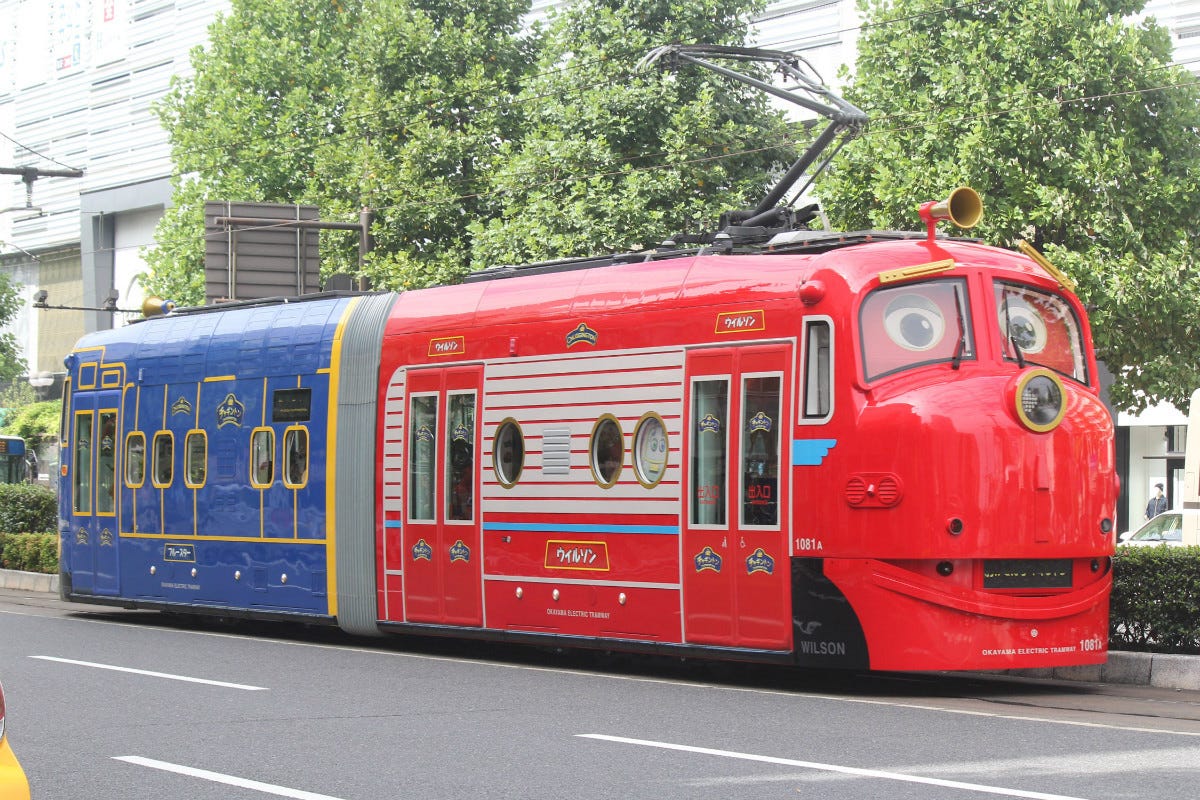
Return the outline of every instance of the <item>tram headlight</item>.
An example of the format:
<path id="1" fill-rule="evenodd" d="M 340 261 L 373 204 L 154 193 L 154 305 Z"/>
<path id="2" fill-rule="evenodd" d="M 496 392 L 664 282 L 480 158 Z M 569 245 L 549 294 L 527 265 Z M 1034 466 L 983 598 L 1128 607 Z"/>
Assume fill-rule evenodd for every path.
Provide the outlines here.
<path id="1" fill-rule="evenodd" d="M 1016 415 L 1023 425 L 1033 432 L 1047 432 L 1058 426 L 1065 414 L 1066 398 L 1064 387 L 1059 377 L 1050 370 L 1038 368 L 1024 373 L 1017 382 L 1014 401 Z"/>

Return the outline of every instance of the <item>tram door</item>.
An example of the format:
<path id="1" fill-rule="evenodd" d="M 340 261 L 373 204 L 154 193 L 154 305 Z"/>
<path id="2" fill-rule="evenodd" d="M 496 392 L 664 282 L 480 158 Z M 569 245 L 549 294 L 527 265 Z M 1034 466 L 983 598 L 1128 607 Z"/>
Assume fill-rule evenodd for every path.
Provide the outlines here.
<path id="1" fill-rule="evenodd" d="M 70 493 L 71 513 L 71 534 L 67 540 L 74 590 L 102 595 L 117 595 L 120 590 L 118 563 L 119 528 L 116 503 L 117 459 L 119 436 L 119 390 L 103 390 L 92 392 L 78 392 L 73 397 L 69 434 L 70 457 L 67 486 Z"/>
<path id="2" fill-rule="evenodd" d="M 482 377 L 481 366 L 408 372 L 405 465 L 406 520 L 403 543 L 405 612 L 408 621 L 475 626 L 482 626 L 482 557 L 480 551 L 480 526 L 477 506 L 479 434 L 477 418 Z"/>
<path id="3" fill-rule="evenodd" d="M 683 536 L 683 576 L 685 635 L 687 642 L 767 649 L 786 649 L 791 645 L 790 572 L 786 533 L 787 473 L 782 462 L 789 425 L 791 345 L 782 344 L 691 352 L 688 357 L 685 420 L 684 464 L 687 476 Z"/>

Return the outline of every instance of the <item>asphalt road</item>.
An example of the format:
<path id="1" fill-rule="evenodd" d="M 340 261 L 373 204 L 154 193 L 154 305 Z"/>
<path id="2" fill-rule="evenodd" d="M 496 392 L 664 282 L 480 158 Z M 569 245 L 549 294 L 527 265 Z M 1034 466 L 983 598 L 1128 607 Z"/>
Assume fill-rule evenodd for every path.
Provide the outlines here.
<path id="1" fill-rule="evenodd" d="M 10 737 L 38 800 L 89 798 L 304 798 L 308 800 L 391 798 L 890 798 L 932 800 L 997 797 L 1095 800 L 1196 798 L 1200 780 L 1200 694 L 1143 687 L 952 675 L 852 675 L 549 651 L 434 640 L 360 640 L 324 630 L 256 625 L 233 627 L 58 602 L 54 597 L 0 590 L 0 677 L 7 692 Z"/>

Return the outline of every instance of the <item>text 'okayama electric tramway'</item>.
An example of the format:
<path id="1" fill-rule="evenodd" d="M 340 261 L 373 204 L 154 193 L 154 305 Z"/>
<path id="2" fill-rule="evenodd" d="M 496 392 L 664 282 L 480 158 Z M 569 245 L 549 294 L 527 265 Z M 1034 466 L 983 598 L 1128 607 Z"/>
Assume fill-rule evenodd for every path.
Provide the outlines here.
<path id="1" fill-rule="evenodd" d="M 418 633 L 875 670 L 988 669 L 1102 663 L 1106 656 L 1116 482 L 1111 417 L 1102 403 L 1087 317 L 1067 278 L 1029 246 L 1019 252 L 934 235 L 939 218 L 969 228 L 983 213 L 978 195 L 964 188 L 919 208 L 925 231 L 834 233 L 804 229 L 805 215 L 780 207 L 776 190 L 755 211 L 730 213 L 722 231 L 702 246 L 484 270 L 458 285 L 399 293 L 340 293 L 184 309 L 84 337 L 67 359 L 61 466 L 61 592 L 69 600 L 164 610 L 333 624 L 355 634 Z M 655 55 L 710 66 L 696 56 L 764 58 L 795 66 L 795 55 L 708 47 L 673 47 Z M 820 88 L 816 104 L 832 119 L 825 140 L 862 126 L 861 112 Z"/>

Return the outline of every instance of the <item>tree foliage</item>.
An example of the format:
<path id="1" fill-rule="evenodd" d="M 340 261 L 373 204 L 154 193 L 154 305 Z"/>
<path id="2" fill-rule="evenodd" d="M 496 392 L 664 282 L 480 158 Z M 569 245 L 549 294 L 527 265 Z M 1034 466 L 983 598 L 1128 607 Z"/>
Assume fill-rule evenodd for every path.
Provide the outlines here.
<path id="1" fill-rule="evenodd" d="M 584 0 L 562 7 L 544 31 L 522 27 L 529 0 L 341 0 L 234 0 L 231 12 L 211 28 L 211 45 L 193 52 L 194 76 L 178 81 L 159 107 L 178 169 L 173 206 L 160 223 L 144 284 L 152 292 L 191 304 L 203 299 L 203 203 L 210 199 L 318 204 L 325 219 L 356 220 L 361 207 L 372 208 L 374 248 L 364 270 L 378 288 L 407 288 L 454 281 L 470 269 L 506 262 L 617 250 L 714 225 L 720 213 L 761 197 L 771 171 L 791 159 L 790 131 L 761 95 L 692 69 L 673 74 L 656 68 L 634 71 L 651 47 L 671 41 L 744 44 L 749 16 L 762 0 L 684 2 L 680 0 Z M 322 234 L 322 272 L 357 271 L 357 242 L 342 233 Z"/>
<path id="2" fill-rule="evenodd" d="M 210 45 L 192 52 L 193 76 L 178 80 L 157 109 L 170 138 L 177 173 L 173 206 L 160 223 L 145 285 L 150 290 L 189 304 L 203 302 L 203 205 L 206 199 L 317 204 L 325 219 L 355 219 L 363 205 L 377 209 L 377 257 L 367 270 L 383 285 L 400 285 L 442 278 L 448 264 L 467 250 L 458 238 L 465 222 L 477 214 L 479 161 L 487 158 L 488 144 L 505 136 L 512 122 L 503 112 L 502 98 L 515 86 L 515 71 L 524 63 L 518 23 L 528 0 L 475 3 L 458 0 L 235 0 L 229 14 L 218 18 L 210 30 Z M 357 241 L 339 233 L 322 233 L 323 271 L 357 270 Z"/>
<path id="3" fill-rule="evenodd" d="M 29 403 L 17 409 L 7 417 L 0 429 L 2 433 L 21 437 L 31 446 L 43 443 L 53 442 L 57 440 L 60 423 L 62 404 L 60 399 Z"/>
<path id="4" fill-rule="evenodd" d="M 666 0 L 583 0 L 565 7 L 551 20 L 535 69 L 517 99 L 527 117 L 520 137 L 501 146 L 491 184 L 501 203 L 498 216 L 475 222 L 475 259 L 477 266 L 617 251 L 658 242 L 673 234 L 711 230 L 722 212 L 758 200 L 765 192 L 768 176 L 790 160 L 789 133 L 780 116 L 770 111 L 764 94 L 690 66 L 671 72 L 656 68 L 637 70 L 637 65 L 654 47 L 672 42 L 744 45 L 749 14 L 760 7 L 754 0 L 737 2 Z"/>
<path id="5" fill-rule="evenodd" d="M 869 0 L 853 80 L 845 94 L 873 118 L 869 132 L 846 149 L 819 188 L 830 217 L 848 228 L 914 227 L 918 201 L 942 198 L 957 185 L 973 185 L 985 199 L 986 218 L 971 234 L 1005 246 L 1026 238 L 1075 279 L 1081 298 L 1096 309 L 1092 317 L 1097 354 L 1118 377 L 1111 396 L 1118 407 L 1137 408 L 1163 398 L 1185 409 L 1192 389 L 1200 382 L 1200 305 L 1193 302 L 1200 278 L 1189 245 L 1200 215 L 1195 199 L 1200 179 L 1200 97 L 1192 75 L 1172 64 L 1169 35 L 1152 21 L 1127 21 L 1143 4 L 1134 0 L 1051 0 L 1037 4 L 1008 0 L 953 5 L 937 0 Z"/>
<path id="6" fill-rule="evenodd" d="M 12 332 L 2 332 L 0 336 L 0 380 L 10 380 L 25 374 L 27 370 L 17 338 Z M 13 321 L 21 307 L 21 300 L 18 292 L 7 275 L 0 273 L 0 330 Z"/>

